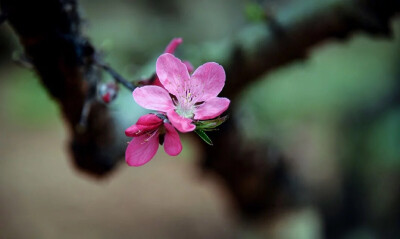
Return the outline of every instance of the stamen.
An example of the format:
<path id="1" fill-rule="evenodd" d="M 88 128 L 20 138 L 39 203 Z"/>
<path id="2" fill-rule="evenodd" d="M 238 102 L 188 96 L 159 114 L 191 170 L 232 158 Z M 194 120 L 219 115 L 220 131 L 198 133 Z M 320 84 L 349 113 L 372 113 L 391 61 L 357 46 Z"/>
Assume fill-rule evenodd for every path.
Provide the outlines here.
<path id="1" fill-rule="evenodd" d="M 159 129 L 157 127 L 157 129 L 150 133 L 147 133 L 147 134 L 149 137 L 144 140 L 141 144 L 147 143 L 153 136 L 154 138 L 154 135 L 156 135 Z"/>

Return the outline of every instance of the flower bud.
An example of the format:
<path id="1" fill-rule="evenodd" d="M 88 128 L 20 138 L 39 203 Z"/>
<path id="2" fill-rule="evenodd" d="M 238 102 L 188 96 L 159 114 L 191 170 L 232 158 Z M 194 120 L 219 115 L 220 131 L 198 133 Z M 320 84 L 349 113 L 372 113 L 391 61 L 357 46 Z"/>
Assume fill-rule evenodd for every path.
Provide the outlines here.
<path id="1" fill-rule="evenodd" d="M 99 95 L 102 101 L 107 104 L 114 100 L 117 96 L 118 92 L 119 89 L 117 84 L 113 83 L 104 83 L 100 84 L 98 89 Z"/>

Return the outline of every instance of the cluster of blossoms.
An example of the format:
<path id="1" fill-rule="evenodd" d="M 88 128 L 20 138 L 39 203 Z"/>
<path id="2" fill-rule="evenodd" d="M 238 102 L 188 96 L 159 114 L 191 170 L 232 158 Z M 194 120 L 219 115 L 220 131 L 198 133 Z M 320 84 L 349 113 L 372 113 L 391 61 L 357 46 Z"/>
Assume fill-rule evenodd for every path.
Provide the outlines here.
<path id="1" fill-rule="evenodd" d="M 230 103 L 229 99 L 225 98 L 217 97 L 223 88 L 225 83 L 225 73 L 222 66 L 214 62 L 209 62 L 202 65 L 194 71 L 192 75 L 189 74 L 193 69 L 190 63 L 181 61 L 172 54 L 176 48 L 183 40 L 179 38 L 173 40 L 168 46 L 165 52 L 157 59 L 156 68 L 156 78 L 153 85 L 148 85 L 136 88 L 133 92 L 133 97 L 137 104 L 147 109 L 157 111 L 153 114 L 148 114 L 140 117 L 137 123 L 126 129 L 125 134 L 129 137 L 133 137 L 127 148 L 125 156 L 128 165 L 133 166 L 140 166 L 150 161 L 154 156 L 158 150 L 159 144 L 164 145 L 165 152 L 172 156 L 178 155 L 182 149 L 182 145 L 177 130 L 182 133 L 186 133 L 195 131 L 204 139 L 204 130 L 213 129 L 223 122 L 224 118 L 218 118 L 228 107 Z"/>

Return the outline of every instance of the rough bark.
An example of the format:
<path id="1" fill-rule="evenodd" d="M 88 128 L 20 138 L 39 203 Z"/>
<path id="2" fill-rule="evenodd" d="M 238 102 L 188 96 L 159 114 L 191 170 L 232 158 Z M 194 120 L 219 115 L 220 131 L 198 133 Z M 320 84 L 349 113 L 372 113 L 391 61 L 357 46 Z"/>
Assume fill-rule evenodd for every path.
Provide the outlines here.
<path id="1" fill-rule="evenodd" d="M 94 100 L 99 70 L 93 62 L 94 50 L 87 38 L 82 35 L 80 29 L 80 19 L 77 8 L 76 0 L 44 0 L 40 1 L 20 0 L 1 0 L 2 11 L 7 13 L 9 23 L 19 37 L 21 43 L 24 47 L 25 53 L 33 65 L 44 86 L 55 100 L 59 103 L 61 111 L 69 127 L 71 134 L 70 148 L 75 165 L 79 168 L 97 175 L 102 175 L 110 171 L 123 155 L 123 141 L 106 106 Z M 80 124 L 82 110 L 85 104 L 90 105 L 85 129 Z"/>

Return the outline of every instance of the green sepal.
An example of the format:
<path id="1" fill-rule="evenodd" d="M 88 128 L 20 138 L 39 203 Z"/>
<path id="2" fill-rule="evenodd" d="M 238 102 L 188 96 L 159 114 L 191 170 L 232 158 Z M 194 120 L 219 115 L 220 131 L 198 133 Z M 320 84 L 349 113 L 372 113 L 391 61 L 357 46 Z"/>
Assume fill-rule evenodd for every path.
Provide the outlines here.
<path id="1" fill-rule="evenodd" d="M 220 129 L 216 128 L 210 128 L 206 129 L 201 129 L 206 132 L 214 131 L 218 131 Z"/>
<path id="2" fill-rule="evenodd" d="M 196 129 L 195 131 L 200 137 L 200 138 L 208 144 L 212 146 L 213 144 L 211 140 L 208 136 L 204 131 L 200 129 Z"/>

